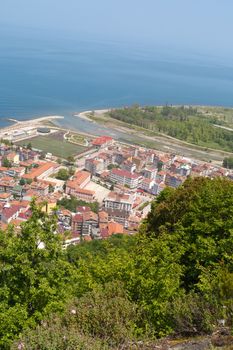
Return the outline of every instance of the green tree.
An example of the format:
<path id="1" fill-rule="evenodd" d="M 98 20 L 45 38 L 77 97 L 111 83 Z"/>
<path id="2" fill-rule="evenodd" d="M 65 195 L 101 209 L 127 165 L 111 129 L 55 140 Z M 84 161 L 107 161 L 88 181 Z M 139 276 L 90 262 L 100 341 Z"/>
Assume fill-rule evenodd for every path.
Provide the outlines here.
<path id="1" fill-rule="evenodd" d="M 7 233 L 0 233 L 0 262 L 1 266 L 0 277 L 0 347 L 6 349 L 17 334 L 30 325 L 35 325 L 35 323 L 43 319 L 45 315 L 52 311 L 61 309 L 68 296 L 71 295 L 72 285 L 71 281 L 75 279 L 75 272 L 72 267 L 67 261 L 63 252 L 59 236 L 55 234 L 56 226 L 56 218 L 48 216 L 39 209 L 33 201 L 31 208 L 32 210 L 32 215 L 30 219 L 22 225 L 21 232 L 15 235 L 13 229 L 9 228 Z"/>
<path id="2" fill-rule="evenodd" d="M 224 157 L 223 163 L 223 167 L 227 168 L 228 169 L 233 169 L 233 157 L 226 157 L 225 159 Z"/>
<path id="3" fill-rule="evenodd" d="M 12 167 L 12 163 L 6 158 L 3 158 L 2 161 L 2 166 L 5 167 L 9 168 Z"/>
<path id="4" fill-rule="evenodd" d="M 70 164 L 74 164 L 75 160 L 76 159 L 72 156 L 68 156 L 67 159 L 67 160 Z"/>
<path id="5" fill-rule="evenodd" d="M 60 169 L 56 175 L 56 177 L 57 179 L 65 181 L 69 179 L 70 175 L 67 169 Z"/>

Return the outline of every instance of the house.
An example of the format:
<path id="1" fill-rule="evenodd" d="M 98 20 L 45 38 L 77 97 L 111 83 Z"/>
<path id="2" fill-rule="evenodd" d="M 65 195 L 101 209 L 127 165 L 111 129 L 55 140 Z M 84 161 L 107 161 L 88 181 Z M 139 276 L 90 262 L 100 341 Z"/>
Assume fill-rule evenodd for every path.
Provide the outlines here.
<path id="1" fill-rule="evenodd" d="M 11 221 L 12 220 L 17 218 L 20 212 L 21 208 L 20 206 L 14 205 L 11 206 L 9 205 L 5 206 L 4 207 L 0 213 L 0 218 L 3 223 L 9 224 Z"/>
<path id="2" fill-rule="evenodd" d="M 5 157 L 7 160 L 13 164 L 17 164 L 15 165 L 19 164 L 19 156 L 18 154 L 14 152 L 9 152 L 11 153 L 8 153 Z"/>

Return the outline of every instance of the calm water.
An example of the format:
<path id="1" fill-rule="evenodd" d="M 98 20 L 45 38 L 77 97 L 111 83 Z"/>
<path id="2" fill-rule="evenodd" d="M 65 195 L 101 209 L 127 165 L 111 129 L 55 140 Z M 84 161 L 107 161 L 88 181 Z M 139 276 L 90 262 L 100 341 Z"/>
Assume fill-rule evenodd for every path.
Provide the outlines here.
<path id="1" fill-rule="evenodd" d="M 25 119 L 52 114 L 65 115 L 62 125 L 86 130 L 87 124 L 72 116 L 72 112 L 85 110 L 129 105 L 134 103 L 147 104 L 200 104 L 233 106 L 233 66 L 207 57 L 188 56 L 154 48 L 135 47 L 116 43 L 106 43 L 77 40 L 70 41 L 60 40 L 42 40 L 0 34 L 0 127 L 8 124 L 7 118 Z"/>

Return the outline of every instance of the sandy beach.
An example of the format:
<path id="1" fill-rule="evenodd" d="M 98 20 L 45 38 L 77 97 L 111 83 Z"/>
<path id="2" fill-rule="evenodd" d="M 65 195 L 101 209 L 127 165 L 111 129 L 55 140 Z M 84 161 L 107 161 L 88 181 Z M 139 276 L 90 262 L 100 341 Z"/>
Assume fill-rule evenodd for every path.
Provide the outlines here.
<path id="1" fill-rule="evenodd" d="M 112 109 L 101 109 L 99 110 L 92 110 L 91 112 L 91 110 L 78 113 L 74 113 L 73 116 L 75 117 L 79 117 L 86 120 L 93 122 L 93 120 L 87 116 L 91 114 L 94 112 L 94 115 L 100 115 L 104 113 L 106 113 Z"/>

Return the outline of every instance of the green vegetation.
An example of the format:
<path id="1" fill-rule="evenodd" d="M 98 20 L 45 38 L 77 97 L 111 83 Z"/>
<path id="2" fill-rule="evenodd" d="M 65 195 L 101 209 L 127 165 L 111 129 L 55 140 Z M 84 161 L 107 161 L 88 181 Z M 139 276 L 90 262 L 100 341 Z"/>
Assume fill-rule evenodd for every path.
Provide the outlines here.
<path id="1" fill-rule="evenodd" d="M 70 197 L 72 198 L 63 198 L 60 200 L 59 200 L 57 204 L 60 206 L 65 208 L 73 212 L 76 212 L 76 208 L 79 206 L 86 206 L 90 207 L 93 212 L 98 213 L 99 209 L 99 205 L 96 201 L 92 203 L 87 202 L 83 200 L 77 198 L 73 196 Z"/>
<path id="2" fill-rule="evenodd" d="M 228 126 L 224 117 L 224 115 L 217 115 L 210 113 L 204 113 L 193 107 L 171 107 L 167 106 L 161 107 L 140 107 L 136 105 L 129 108 L 111 110 L 108 114 L 111 118 L 118 120 L 146 129 L 155 133 L 160 133 L 197 145 L 204 147 L 219 149 L 231 152 L 233 151 L 233 132 L 217 126 Z M 231 123 L 233 119 L 233 113 L 232 111 Z"/>
<path id="3" fill-rule="evenodd" d="M 148 201 L 144 202 L 139 208 L 140 212 L 141 211 L 146 207 L 148 206 L 150 202 Z"/>
<path id="4" fill-rule="evenodd" d="M 34 137 L 28 140 L 31 145 L 32 148 L 38 149 L 43 151 L 47 153 L 51 153 L 56 156 L 62 158 L 66 158 L 69 156 L 78 154 L 84 151 L 85 147 L 78 145 L 70 143 L 63 138 L 64 132 L 55 132 L 57 133 L 52 133 L 48 135 Z M 24 146 L 25 145 L 25 141 L 20 141 L 15 143 L 18 145 Z"/>
<path id="5" fill-rule="evenodd" d="M 224 319 L 227 326 L 233 328 L 232 314 L 233 310 L 233 182 L 226 179 L 191 178 L 176 190 L 168 188 L 164 190 L 152 205 L 152 209 L 147 219 L 143 222 L 139 234 L 134 236 L 116 235 L 107 240 L 88 242 L 63 250 L 58 235 L 54 235 L 56 217 L 49 217 L 32 203 L 33 217 L 23 225 L 21 233 L 16 236 L 10 227 L 7 232 L 0 232 L 0 348 L 5 349 L 18 349 L 20 343 L 27 349 L 74 349 L 132 349 L 131 341 L 145 341 L 169 335 L 187 336 L 210 333 L 217 324 L 219 319 Z M 142 344 L 141 349 L 148 348 Z"/>
<path id="6" fill-rule="evenodd" d="M 60 169 L 56 175 L 56 177 L 55 175 L 56 179 L 57 179 L 65 181 L 69 179 L 70 175 L 69 171 L 66 169 Z"/>
<path id="7" fill-rule="evenodd" d="M 3 158 L 2 161 L 2 166 L 5 167 L 9 168 L 12 167 L 12 163 L 6 158 Z"/>
<path id="8" fill-rule="evenodd" d="M 233 169 L 233 157 L 226 157 L 225 159 L 224 157 L 223 163 L 223 167 L 227 168 L 228 169 Z"/>
<path id="9" fill-rule="evenodd" d="M 120 166 L 116 164 L 109 164 L 107 168 L 109 170 L 111 170 L 115 168 L 120 168 Z"/>

